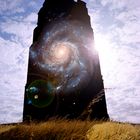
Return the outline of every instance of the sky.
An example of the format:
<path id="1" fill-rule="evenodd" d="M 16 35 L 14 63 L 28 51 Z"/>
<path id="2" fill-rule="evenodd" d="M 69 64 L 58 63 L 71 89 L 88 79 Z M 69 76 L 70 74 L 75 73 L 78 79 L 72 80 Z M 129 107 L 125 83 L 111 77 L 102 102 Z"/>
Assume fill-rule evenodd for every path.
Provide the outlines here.
<path id="1" fill-rule="evenodd" d="M 94 37 L 95 46 L 99 54 L 102 75 L 103 75 L 105 90 L 107 105 L 108 112 L 111 119 L 115 121 L 135 123 L 140 123 L 140 53 L 140 10 L 140 0 L 120 0 L 122 1 L 114 0 L 84 0 L 87 4 L 89 14 L 91 18 L 91 23 L 94 33 Z M 27 74 L 28 58 L 29 48 L 32 43 L 33 31 L 36 26 L 37 20 L 37 14 L 42 5 L 45 0 L 11 0 L 0 0 L 0 90 L 0 123 L 22 122 L 23 107 L 24 95 L 24 90 L 26 82 Z"/>

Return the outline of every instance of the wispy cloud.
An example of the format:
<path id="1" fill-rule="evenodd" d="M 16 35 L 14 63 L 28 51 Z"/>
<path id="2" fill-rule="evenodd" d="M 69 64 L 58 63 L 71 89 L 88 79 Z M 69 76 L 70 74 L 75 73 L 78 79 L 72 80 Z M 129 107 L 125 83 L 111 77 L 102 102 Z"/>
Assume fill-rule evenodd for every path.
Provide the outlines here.
<path id="1" fill-rule="evenodd" d="M 24 12 L 23 6 L 22 8 L 20 5 L 22 1 L 23 0 L 11 0 L 13 1 L 9 0 L 4 0 L 6 1 L 0 1 L 0 15 L 3 15 L 1 14 L 6 15 L 11 15 L 12 14 Z"/>
<path id="2" fill-rule="evenodd" d="M 30 15 L 25 18 L 23 18 L 19 20 L 20 19 L 16 20 L 8 19 L 5 21 L 0 23 L 0 28 L 2 33 L 6 33 L 12 36 L 11 37 L 10 39 L 15 42 L 20 42 L 22 43 L 24 47 L 26 47 L 30 45 L 32 40 L 32 34 L 33 30 L 35 27 L 34 21 L 35 22 L 37 18 L 37 15 L 33 13 L 30 14 L 32 15 Z"/>
<path id="3" fill-rule="evenodd" d="M 37 18 L 37 10 L 35 14 L 30 2 L 26 5 L 23 0 L 14 0 L 12 1 L 6 0 L 4 1 L 0 1 L 0 16 L 1 14 L 0 23 L 0 49 L 1 47 L 0 56 L 0 78 L 1 76 L 0 83 L 1 92 L 0 97 L 0 123 L 13 122 L 21 121 L 22 119 L 23 110 L 24 90 L 27 75 L 28 55 L 28 50 L 32 42 L 33 32 L 34 27 L 35 29 Z M 37 7 L 41 6 L 42 2 L 35 6 Z M 34 2 L 35 5 L 38 2 Z"/>
<path id="4" fill-rule="evenodd" d="M 140 94 L 139 96 L 140 89 L 139 85 L 140 81 L 140 67 L 139 62 L 140 56 L 139 51 L 140 53 L 140 47 L 139 49 L 140 42 L 139 38 L 140 34 L 140 3 L 138 0 L 137 1 L 129 0 L 125 1 L 111 0 L 103 0 L 99 1 L 95 0 L 86 0 L 88 3 L 89 13 L 92 17 L 91 21 L 94 29 L 95 37 L 95 44 L 99 49 L 99 54 L 101 62 L 101 65 L 105 88 L 110 89 L 106 91 L 107 104 L 109 113 L 111 118 L 117 120 L 135 122 L 133 123 L 140 122 L 140 119 L 137 118 L 140 114 Z"/>

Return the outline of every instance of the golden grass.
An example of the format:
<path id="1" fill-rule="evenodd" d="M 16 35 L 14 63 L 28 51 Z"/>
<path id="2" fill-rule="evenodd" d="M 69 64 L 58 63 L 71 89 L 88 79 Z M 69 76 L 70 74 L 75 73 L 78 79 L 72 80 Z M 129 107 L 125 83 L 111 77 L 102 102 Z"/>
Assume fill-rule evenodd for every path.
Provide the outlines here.
<path id="1" fill-rule="evenodd" d="M 11 129 L 15 127 L 16 126 L 10 125 L 5 125 L 7 126 L 1 125 L 0 126 L 0 134 Z"/>
<path id="2" fill-rule="evenodd" d="M 92 127 L 92 128 L 88 130 L 87 134 L 87 138 L 90 140 L 140 140 L 139 134 L 139 130 L 135 127 L 129 124 L 124 124 L 107 122 L 102 124 L 97 124 Z"/>
<path id="3" fill-rule="evenodd" d="M 0 140 L 140 140 L 140 127 L 138 126 L 136 127 L 132 125 L 128 124 L 121 124 L 113 122 L 93 121 L 85 121 L 75 120 L 71 121 L 67 120 L 60 119 L 56 120 L 52 120 L 45 122 L 37 123 L 25 124 L 5 126 L 1 125 L 0 128 Z"/>

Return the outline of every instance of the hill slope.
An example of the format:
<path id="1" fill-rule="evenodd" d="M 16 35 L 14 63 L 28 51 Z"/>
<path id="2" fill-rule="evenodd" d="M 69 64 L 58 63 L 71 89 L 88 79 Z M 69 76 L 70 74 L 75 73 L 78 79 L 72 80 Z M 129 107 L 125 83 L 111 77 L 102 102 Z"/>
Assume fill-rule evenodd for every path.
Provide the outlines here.
<path id="1" fill-rule="evenodd" d="M 140 126 L 133 125 L 114 122 L 92 121 L 82 121 L 76 120 L 72 121 L 60 119 L 56 120 L 51 120 L 46 122 L 36 123 L 25 124 L 9 125 L 1 125 L 0 128 L 0 140 L 19 140 L 17 139 L 24 140 L 140 140 Z"/>

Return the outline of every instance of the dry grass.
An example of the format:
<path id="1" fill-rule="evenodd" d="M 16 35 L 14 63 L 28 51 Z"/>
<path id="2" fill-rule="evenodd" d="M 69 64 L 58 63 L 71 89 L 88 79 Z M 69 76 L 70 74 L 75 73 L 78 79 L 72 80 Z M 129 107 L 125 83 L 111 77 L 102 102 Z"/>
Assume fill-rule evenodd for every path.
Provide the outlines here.
<path id="1" fill-rule="evenodd" d="M 31 123 L 30 125 L 26 124 L 23 124 L 11 126 L 0 126 L 0 140 L 50 140 L 140 140 L 140 128 L 139 126 L 135 126 L 128 124 L 121 124 L 113 122 L 109 122 L 85 121 L 79 121 L 75 120 L 71 121 L 60 119 L 56 120 L 51 120 L 47 122 L 37 123 Z"/>
<path id="2" fill-rule="evenodd" d="M 129 124 L 124 124 L 107 122 L 102 124 L 97 124 L 92 127 L 92 128 L 88 130 L 87 134 L 87 138 L 90 140 L 140 140 L 139 133 L 140 127 L 139 130 L 135 127 Z"/>
<path id="3" fill-rule="evenodd" d="M 0 134 L 11 129 L 15 127 L 16 126 L 10 125 L 5 125 L 7 126 L 1 125 L 0 126 Z"/>

